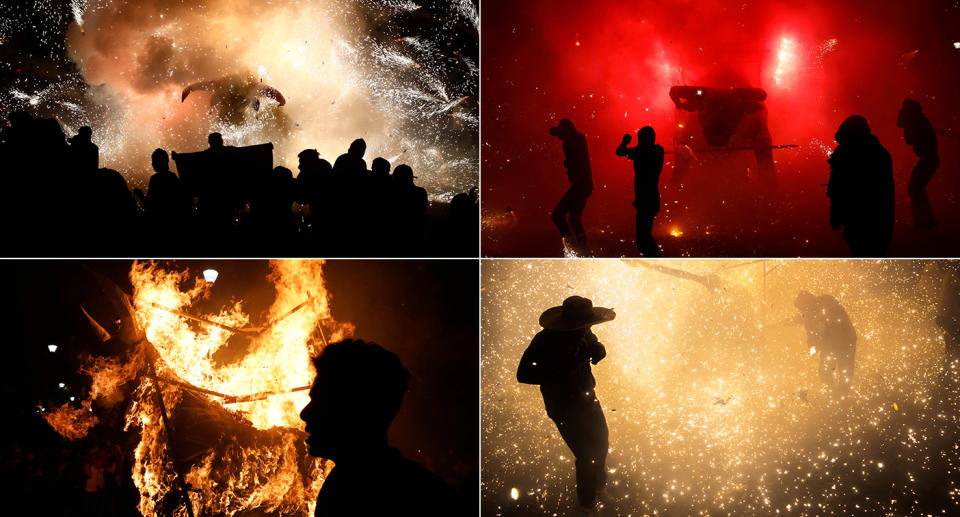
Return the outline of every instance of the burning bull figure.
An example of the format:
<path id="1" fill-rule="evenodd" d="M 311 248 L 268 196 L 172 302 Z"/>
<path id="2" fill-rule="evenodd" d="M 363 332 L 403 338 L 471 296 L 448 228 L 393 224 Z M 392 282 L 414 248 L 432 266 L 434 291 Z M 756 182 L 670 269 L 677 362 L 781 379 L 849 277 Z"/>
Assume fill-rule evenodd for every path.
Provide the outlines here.
<path id="1" fill-rule="evenodd" d="M 772 156 L 772 140 L 767 124 L 767 111 L 763 103 L 767 96 L 766 92 L 759 88 L 712 88 L 700 86 L 672 86 L 669 93 L 677 109 L 689 112 L 696 112 L 707 144 L 720 150 L 753 150 L 758 166 L 758 175 L 760 182 L 768 186 L 774 186 L 776 179 L 776 173 Z M 682 181 L 687 165 L 678 161 L 673 180 L 675 184 Z"/>
<path id="2" fill-rule="evenodd" d="M 228 123 L 241 124 L 245 115 L 245 109 L 248 105 L 256 112 L 261 108 L 261 99 L 269 99 L 276 102 L 279 107 L 285 105 L 286 101 L 283 95 L 276 89 L 257 80 L 252 76 L 243 77 L 235 75 L 213 80 L 195 82 L 185 87 L 182 93 L 181 102 L 185 101 L 192 92 L 199 91 L 211 92 L 210 106 L 216 110 L 220 118 Z"/>

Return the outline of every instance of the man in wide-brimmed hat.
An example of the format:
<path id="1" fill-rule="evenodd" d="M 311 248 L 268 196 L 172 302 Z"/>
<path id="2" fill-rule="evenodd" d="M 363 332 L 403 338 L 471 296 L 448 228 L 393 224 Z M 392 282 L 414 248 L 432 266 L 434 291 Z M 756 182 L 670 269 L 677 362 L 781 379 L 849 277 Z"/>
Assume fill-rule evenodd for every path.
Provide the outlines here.
<path id="1" fill-rule="evenodd" d="M 603 489 L 606 480 L 605 463 L 608 446 L 608 431 L 603 411 L 594 391 L 596 383 L 589 364 L 596 364 L 607 355 L 604 347 L 590 329 L 592 325 L 613 320 L 616 313 L 611 309 L 593 306 L 591 300 L 578 296 L 570 296 L 560 306 L 551 308 L 542 313 L 538 322 L 545 328 L 536 335 L 522 357 L 517 374 L 518 382 L 539 385 L 548 415 L 556 424 L 561 435 L 575 456 L 578 501 L 583 508 L 590 509 L 596 506 L 598 493 Z"/>

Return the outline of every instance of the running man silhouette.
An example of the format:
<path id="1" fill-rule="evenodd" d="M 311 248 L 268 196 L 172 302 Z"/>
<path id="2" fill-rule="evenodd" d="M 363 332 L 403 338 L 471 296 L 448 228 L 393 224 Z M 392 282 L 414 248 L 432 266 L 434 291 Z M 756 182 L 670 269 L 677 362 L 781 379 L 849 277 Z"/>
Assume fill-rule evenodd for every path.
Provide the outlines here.
<path id="1" fill-rule="evenodd" d="M 559 230 L 564 241 L 564 246 L 573 249 L 578 255 L 589 255 L 589 250 L 586 240 L 585 231 L 582 225 L 582 215 L 587 201 L 593 191 L 593 187 L 589 153 L 585 136 L 577 131 L 570 119 L 562 119 L 557 126 L 550 128 L 549 133 L 562 141 L 564 157 L 564 165 L 571 186 L 558 203 L 552 214 L 552 220 Z"/>
<path id="2" fill-rule="evenodd" d="M 578 502 L 586 511 L 595 508 L 600 491 L 604 488 L 606 480 L 605 461 L 608 448 L 608 430 L 602 408 L 594 390 L 596 383 L 589 364 L 596 364 L 606 356 L 606 350 L 589 328 L 593 325 L 613 320 L 616 313 L 611 309 L 593 306 L 591 300 L 578 296 L 572 296 L 563 301 L 562 306 L 550 308 L 540 316 L 539 323 L 544 329 L 535 336 L 523 355 L 517 373 L 517 380 L 522 383 L 539 385 L 548 416 L 554 421 L 562 437 L 575 457 Z"/>

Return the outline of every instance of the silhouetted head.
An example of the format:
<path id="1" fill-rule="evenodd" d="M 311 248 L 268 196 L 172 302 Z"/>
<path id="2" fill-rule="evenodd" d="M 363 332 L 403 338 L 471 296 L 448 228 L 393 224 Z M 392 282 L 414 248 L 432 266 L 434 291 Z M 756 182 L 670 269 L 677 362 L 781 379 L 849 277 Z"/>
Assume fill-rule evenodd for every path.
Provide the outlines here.
<path id="1" fill-rule="evenodd" d="M 920 103 L 916 101 L 909 98 L 906 98 L 903 103 L 902 107 L 902 111 L 909 114 L 919 114 L 923 111 Z"/>
<path id="2" fill-rule="evenodd" d="M 801 290 L 794 302 L 795 307 L 802 312 L 807 312 L 814 309 L 816 305 L 817 297 L 808 291 Z"/>
<path id="3" fill-rule="evenodd" d="M 307 169 L 316 168 L 320 159 L 317 149 L 305 149 L 298 154 L 299 161 L 298 168 L 301 172 Z"/>
<path id="4" fill-rule="evenodd" d="M 539 319 L 540 325 L 546 329 L 560 331 L 573 331 L 588 328 L 593 325 L 613 320 L 616 315 L 613 309 L 602 307 L 594 307 L 591 300 L 583 297 L 574 295 L 565 299 L 561 306 L 553 307 L 543 312 Z"/>
<path id="5" fill-rule="evenodd" d="M 395 182 L 405 185 L 413 185 L 413 179 L 417 177 L 413 175 L 412 169 L 409 165 L 401 164 L 396 167 L 392 175 Z"/>
<path id="6" fill-rule="evenodd" d="M 859 115 L 855 115 L 847 118 L 840 126 L 835 135 L 836 141 L 841 144 L 855 144 L 867 141 L 872 136 L 870 130 L 867 120 L 863 117 Z"/>
<path id="7" fill-rule="evenodd" d="M 348 154 L 353 157 L 360 158 L 364 156 L 366 148 L 366 143 L 362 138 L 358 138 L 352 142 L 348 150 Z"/>
<path id="8" fill-rule="evenodd" d="M 897 127 L 905 127 L 908 121 L 917 118 L 922 115 L 922 109 L 920 103 L 909 98 L 906 98 L 903 102 L 902 108 L 898 114 L 897 123 Z"/>
<path id="9" fill-rule="evenodd" d="M 655 143 L 655 133 L 654 129 L 650 126 L 645 126 L 638 131 L 637 136 L 637 144 L 641 146 L 653 146 Z"/>
<path id="10" fill-rule="evenodd" d="M 311 455 L 331 459 L 336 462 L 386 445 L 387 429 L 400 408 L 410 375 L 396 355 L 376 344 L 357 340 L 346 340 L 327 346 L 313 362 L 317 374 L 310 392 L 310 402 L 299 415 L 306 423 L 306 431 L 310 435 L 306 441 Z"/>
<path id="11" fill-rule="evenodd" d="M 281 179 L 292 179 L 293 177 L 292 172 L 289 168 L 282 166 L 276 166 L 273 171 L 275 177 Z"/>
<path id="12" fill-rule="evenodd" d="M 573 124 L 569 119 L 564 118 L 559 122 L 557 126 L 553 127 L 549 130 L 549 134 L 563 140 L 577 133 L 576 129 Z"/>
<path id="13" fill-rule="evenodd" d="M 390 162 L 384 158 L 379 157 L 374 159 L 371 165 L 371 170 L 375 176 L 384 176 L 389 175 L 391 167 Z"/>
<path id="14" fill-rule="evenodd" d="M 92 138 L 92 129 L 88 126 L 83 126 L 78 129 L 77 134 L 67 140 L 70 142 L 73 143 L 81 143 L 90 142 Z"/>
<path id="15" fill-rule="evenodd" d="M 163 148 L 157 148 L 152 152 L 151 158 L 153 170 L 157 172 L 164 172 L 169 171 L 169 159 L 168 154 Z"/>
<path id="16" fill-rule="evenodd" d="M 222 136 L 219 132 L 215 132 L 208 135 L 208 143 L 211 149 L 218 149 L 223 147 L 223 141 Z"/>

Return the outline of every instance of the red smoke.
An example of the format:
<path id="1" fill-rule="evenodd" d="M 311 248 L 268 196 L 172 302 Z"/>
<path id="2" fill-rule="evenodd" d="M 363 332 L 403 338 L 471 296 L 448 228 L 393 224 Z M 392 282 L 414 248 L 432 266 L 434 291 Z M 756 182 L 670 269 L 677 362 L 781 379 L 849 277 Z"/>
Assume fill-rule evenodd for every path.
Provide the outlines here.
<path id="1" fill-rule="evenodd" d="M 589 232 L 612 231 L 632 240 L 632 168 L 628 161 L 613 155 L 622 135 L 649 124 L 657 130 L 657 141 L 670 152 L 678 115 L 668 95 L 669 86 L 685 84 L 715 87 L 748 86 L 766 89 L 770 131 L 775 144 L 799 144 L 802 148 L 774 151 L 782 188 L 789 192 L 804 190 L 809 202 L 796 217 L 813 218 L 827 206 L 821 185 L 828 179 L 827 152 L 836 145 L 832 138 L 842 119 L 857 113 L 867 118 L 876 134 L 893 155 L 898 182 L 905 183 L 915 159 L 895 125 L 896 115 L 905 96 L 919 100 L 935 128 L 948 129 L 955 122 L 959 51 L 951 43 L 960 39 L 960 11 L 939 0 L 919 7 L 898 2 L 728 2 L 717 0 L 690 0 L 678 2 L 584 2 L 573 0 L 531 0 L 523 2 L 484 2 L 482 50 L 483 89 L 482 118 L 484 210 L 487 216 L 511 205 L 520 217 L 520 232 L 554 232 L 547 215 L 566 188 L 560 145 L 546 131 L 566 116 L 588 137 L 596 189 L 583 218 Z M 723 162 L 723 167 L 756 167 L 752 153 L 739 153 Z M 664 189 L 672 171 L 672 155 L 668 155 L 661 182 L 665 210 L 672 198 Z M 940 136 L 941 158 L 957 147 L 953 136 Z M 956 169 L 955 161 L 945 160 L 942 170 Z M 657 224 L 664 225 L 670 216 L 662 211 Z M 941 172 L 929 189 L 948 175 Z"/>

